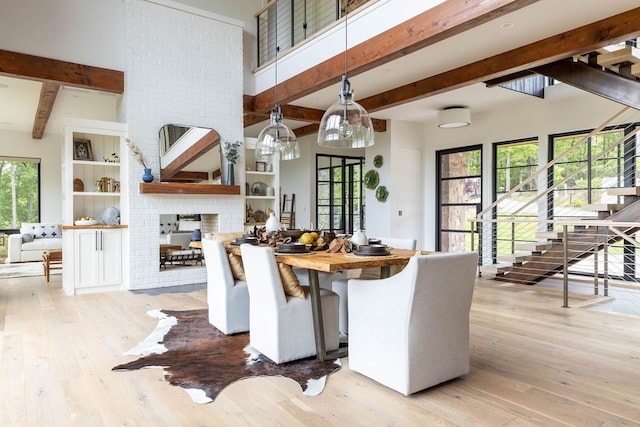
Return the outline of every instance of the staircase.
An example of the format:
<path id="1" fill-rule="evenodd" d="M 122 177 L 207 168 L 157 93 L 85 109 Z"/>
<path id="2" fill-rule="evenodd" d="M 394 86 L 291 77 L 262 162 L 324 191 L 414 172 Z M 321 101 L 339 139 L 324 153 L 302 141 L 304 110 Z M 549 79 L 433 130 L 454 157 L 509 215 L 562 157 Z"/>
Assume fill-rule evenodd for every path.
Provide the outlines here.
<path id="1" fill-rule="evenodd" d="M 499 263 L 480 266 L 480 272 L 485 276 L 517 283 L 528 284 L 534 284 L 563 270 L 565 259 L 565 250 L 567 254 L 567 264 L 572 265 L 604 248 L 605 244 L 610 245 L 623 239 L 622 234 L 631 237 L 640 227 L 628 226 L 616 233 L 608 230 L 607 226 L 582 226 L 575 224 L 571 232 L 566 233 L 567 245 L 565 249 L 565 237 L 562 232 L 552 231 L 537 232 L 535 236 L 543 240 L 533 243 L 519 245 L 515 248 L 528 252 L 518 254 L 498 256 Z M 601 204 L 585 205 L 582 209 L 597 210 L 598 218 L 607 222 L 626 223 L 640 220 L 640 187 L 610 189 L 615 193 L 624 196 L 626 204 Z"/>

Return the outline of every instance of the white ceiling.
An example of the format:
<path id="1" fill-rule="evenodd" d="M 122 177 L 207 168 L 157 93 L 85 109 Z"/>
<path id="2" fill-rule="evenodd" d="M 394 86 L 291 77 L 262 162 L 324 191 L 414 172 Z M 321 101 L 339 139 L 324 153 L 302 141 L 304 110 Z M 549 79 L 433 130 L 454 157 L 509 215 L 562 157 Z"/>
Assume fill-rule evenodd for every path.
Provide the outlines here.
<path id="1" fill-rule="evenodd" d="M 349 77 L 357 100 L 473 62 L 604 18 L 639 6 L 639 0 L 540 0 L 532 5 L 468 31 L 359 75 Z M 451 105 L 461 105 L 470 108 L 473 114 L 497 108 L 503 108 L 511 103 L 540 102 L 539 99 L 500 88 L 485 88 L 481 82 L 470 86 L 370 114 L 375 118 L 425 122 L 434 120 L 438 110 Z M 0 76 L 0 128 L 31 132 L 39 98 L 41 83 Z M 116 95 L 62 87 L 58 96 L 46 132 L 58 133 L 66 116 L 99 119 L 104 119 L 105 109 L 111 109 L 117 99 Z M 337 99 L 338 85 L 332 86 L 296 100 L 291 104 L 324 110 Z M 247 136 L 256 136 L 266 122 L 245 129 Z M 287 121 L 291 127 L 303 126 L 308 123 Z M 568 97 L 572 91 L 566 91 Z"/>

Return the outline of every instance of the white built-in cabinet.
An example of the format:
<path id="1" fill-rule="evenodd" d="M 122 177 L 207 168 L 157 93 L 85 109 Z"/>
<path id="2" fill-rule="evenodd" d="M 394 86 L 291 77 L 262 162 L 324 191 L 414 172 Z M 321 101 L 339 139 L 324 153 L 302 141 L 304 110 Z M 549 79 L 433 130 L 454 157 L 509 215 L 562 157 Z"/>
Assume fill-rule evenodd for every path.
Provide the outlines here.
<path id="1" fill-rule="evenodd" d="M 76 255 L 74 265 L 74 286 L 76 290 L 110 287 L 119 288 L 122 280 L 122 231 L 118 228 L 107 229 L 101 228 L 94 229 L 82 229 L 74 230 L 74 248 Z"/>
<path id="2" fill-rule="evenodd" d="M 126 289 L 126 284 L 122 281 L 128 276 L 124 270 L 127 264 L 123 245 L 127 231 L 127 217 L 126 189 L 127 177 L 128 149 L 126 145 L 127 125 L 122 123 L 77 119 L 68 119 L 65 124 L 64 139 L 63 178 L 63 289 L 67 295 L 122 289 Z M 105 224 L 101 214 L 108 208 L 116 208 L 120 213 L 120 221 L 116 224 Z M 78 225 L 76 219 L 84 217 L 96 218 L 97 225 Z M 79 158 L 78 153 L 79 144 L 90 149 L 90 158 Z"/>
<path id="3" fill-rule="evenodd" d="M 269 210 L 273 211 L 280 220 L 280 205 L 279 158 L 277 154 L 271 157 L 267 162 L 256 163 L 262 159 L 256 159 L 255 152 L 256 138 L 245 138 L 245 228 L 249 229 L 255 226 L 261 227 L 265 225 L 267 214 Z M 263 166 L 264 170 L 258 170 Z"/>

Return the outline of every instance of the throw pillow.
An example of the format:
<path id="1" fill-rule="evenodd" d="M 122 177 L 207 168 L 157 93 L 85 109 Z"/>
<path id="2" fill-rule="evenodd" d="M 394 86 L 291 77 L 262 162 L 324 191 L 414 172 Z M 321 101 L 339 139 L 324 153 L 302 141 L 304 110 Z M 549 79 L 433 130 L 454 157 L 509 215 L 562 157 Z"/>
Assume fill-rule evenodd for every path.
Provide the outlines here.
<path id="1" fill-rule="evenodd" d="M 160 223 L 160 234 L 163 235 L 177 230 L 177 223 L 175 222 L 167 222 L 165 223 Z"/>
<path id="2" fill-rule="evenodd" d="M 58 225 L 52 224 L 37 224 L 34 229 L 34 236 L 36 239 L 41 238 L 61 238 L 61 232 Z"/>
<path id="3" fill-rule="evenodd" d="M 20 234 L 24 235 L 25 234 L 29 234 L 34 235 L 34 230 L 37 223 L 30 223 L 22 222 L 20 230 Z"/>
<path id="4" fill-rule="evenodd" d="M 284 293 L 289 296 L 298 297 L 304 299 L 305 295 L 304 289 L 300 285 L 299 281 L 293 270 L 291 266 L 283 263 L 278 263 L 278 267 L 281 279 L 283 286 Z"/>
<path id="5" fill-rule="evenodd" d="M 33 234 L 29 233 L 24 233 L 26 234 L 22 234 L 22 242 L 25 243 L 33 242 L 34 238 Z"/>
<path id="6" fill-rule="evenodd" d="M 246 278 L 242 261 L 241 257 L 230 253 L 228 256 L 231 270 L 233 277 L 237 280 L 246 281 Z"/>

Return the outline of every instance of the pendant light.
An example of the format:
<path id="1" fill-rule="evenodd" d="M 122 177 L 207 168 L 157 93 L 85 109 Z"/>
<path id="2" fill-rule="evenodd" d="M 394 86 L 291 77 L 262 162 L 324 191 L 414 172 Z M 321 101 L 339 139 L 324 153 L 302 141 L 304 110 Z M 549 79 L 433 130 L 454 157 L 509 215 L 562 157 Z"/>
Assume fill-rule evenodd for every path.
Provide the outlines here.
<path id="1" fill-rule="evenodd" d="M 258 136 L 258 140 L 256 144 L 255 155 L 256 159 L 264 159 L 272 156 L 279 151 L 281 160 L 292 160 L 300 157 L 300 148 L 295 134 L 283 121 L 281 106 L 278 102 L 277 91 L 277 65 L 279 48 L 278 43 L 278 18 L 277 5 L 278 1 L 276 0 L 275 7 L 275 42 L 276 46 L 275 51 L 274 69 L 275 73 L 274 98 L 275 104 L 270 113 L 270 124 L 263 129 Z"/>
<path id="2" fill-rule="evenodd" d="M 347 75 L 347 56 L 348 52 L 347 35 L 347 11 L 348 1 L 345 1 L 345 54 L 345 69 L 342 79 L 338 100 L 326 110 L 321 120 L 318 135 L 318 145 L 325 147 L 338 148 L 364 148 L 374 145 L 374 134 L 371 120 L 367 112 L 361 105 L 354 101 L 353 94 Z"/>

